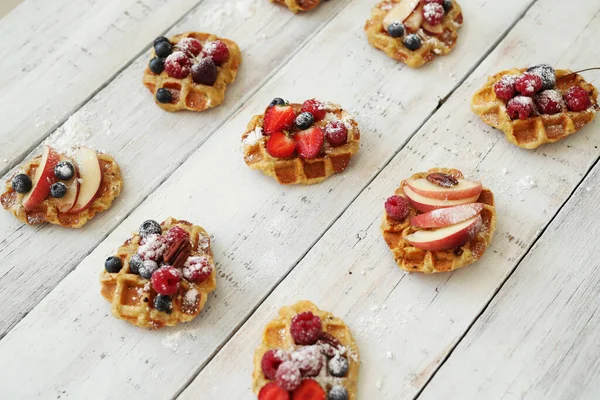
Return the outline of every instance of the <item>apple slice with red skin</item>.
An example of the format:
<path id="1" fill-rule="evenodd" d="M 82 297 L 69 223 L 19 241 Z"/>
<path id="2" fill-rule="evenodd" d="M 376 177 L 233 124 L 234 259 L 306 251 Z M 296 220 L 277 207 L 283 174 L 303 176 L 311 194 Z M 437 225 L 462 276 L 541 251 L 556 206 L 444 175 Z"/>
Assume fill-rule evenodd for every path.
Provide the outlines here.
<path id="1" fill-rule="evenodd" d="M 477 201 L 479 197 L 479 195 L 468 198 L 453 200 L 436 199 L 425 197 L 415 192 L 408 186 L 404 186 L 403 190 L 411 205 L 418 211 L 424 213 L 432 211 L 436 209 L 452 207 L 459 205 L 473 203 Z"/>
<path id="2" fill-rule="evenodd" d="M 474 217 L 480 213 L 485 208 L 485 204 L 481 203 L 471 203 L 448 208 L 443 208 L 431 211 L 426 213 L 411 217 L 410 221 L 412 226 L 419 228 L 440 228 L 457 224 Z"/>
<path id="3" fill-rule="evenodd" d="M 48 146 L 45 145 L 40 162 L 36 170 L 32 183 L 32 189 L 23 197 L 22 204 L 27 211 L 33 210 L 47 198 L 50 192 L 50 186 L 57 181 L 57 179 L 54 174 L 54 169 L 56 165 L 60 160 L 60 155 L 55 150 Z"/>
<path id="4" fill-rule="evenodd" d="M 383 25 L 386 30 L 389 25 L 394 22 L 403 22 L 410 16 L 420 3 L 420 0 L 402 0 L 394 6 L 387 14 L 383 21 Z"/>
<path id="5" fill-rule="evenodd" d="M 418 31 L 421 26 L 423 22 L 423 17 L 421 9 L 421 7 L 417 8 L 419 9 L 414 10 L 412 14 L 404 21 L 404 25 L 406 29 L 409 33 L 414 33 Z"/>
<path id="6" fill-rule="evenodd" d="M 59 212 L 65 213 L 71 210 L 75 204 L 79 193 L 79 176 L 77 170 L 76 170 L 73 176 L 70 180 L 63 182 L 67 188 L 66 194 L 61 198 L 55 198 L 54 200 Z M 70 159 L 65 156 L 61 155 L 60 160 L 63 161 L 68 161 L 75 165 Z"/>
<path id="7" fill-rule="evenodd" d="M 481 182 L 477 181 L 458 180 L 458 184 L 448 188 L 440 186 L 430 182 L 426 179 L 408 179 L 405 182 L 414 192 L 422 196 L 434 199 L 447 200 L 457 200 L 479 196 L 482 190 L 482 186 Z"/>
<path id="8" fill-rule="evenodd" d="M 441 23 L 434 25 L 429 24 L 426 20 L 423 20 L 422 25 L 423 29 L 427 32 L 434 35 L 439 35 L 443 33 L 444 29 Z"/>
<path id="9" fill-rule="evenodd" d="M 95 151 L 86 147 L 80 147 L 75 154 L 74 158 L 74 162 L 78 171 L 80 184 L 79 191 L 74 207 L 68 212 L 73 213 L 77 213 L 89 208 L 98 195 L 102 180 L 102 172 L 100 164 Z"/>
<path id="10" fill-rule="evenodd" d="M 481 216 L 479 215 L 457 224 L 432 230 L 424 230 L 418 231 L 405 237 L 405 240 L 413 246 L 425 251 L 441 251 L 456 248 L 463 245 L 473 239 L 483 224 Z"/>

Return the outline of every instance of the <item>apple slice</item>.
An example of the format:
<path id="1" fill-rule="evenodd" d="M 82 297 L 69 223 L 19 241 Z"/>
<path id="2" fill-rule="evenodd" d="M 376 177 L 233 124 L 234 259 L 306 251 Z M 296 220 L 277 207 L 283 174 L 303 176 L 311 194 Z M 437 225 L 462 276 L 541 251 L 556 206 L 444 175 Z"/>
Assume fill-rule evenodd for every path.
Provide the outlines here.
<path id="1" fill-rule="evenodd" d="M 57 207 L 59 212 L 65 213 L 71 210 L 75 204 L 78 196 L 79 190 L 79 176 L 76 170 L 75 173 L 71 179 L 63 182 L 67 188 L 66 194 L 61 198 L 55 198 L 54 201 Z M 68 161 L 73 163 L 70 159 L 65 156 L 61 155 L 60 161 Z"/>
<path id="2" fill-rule="evenodd" d="M 474 217 L 480 213 L 486 205 L 482 203 L 473 203 L 447 208 L 442 208 L 412 217 L 410 221 L 412 226 L 419 228 L 439 228 L 457 224 Z"/>
<path id="3" fill-rule="evenodd" d="M 447 250 L 461 246 L 472 239 L 482 226 L 482 219 L 480 215 L 479 215 L 457 224 L 433 230 L 422 230 L 406 236 L 406 240 L 413 246 L 423 250 L 432 251 L 438 251 Z"/>
<path id="4" fill-rule="evenodd" d="M 402 0 L 391 9 L 386 16 L 383 21 L 384 28 L 387 30 L 387 27 L 393 22 L 404 22 L 411 14 L 419 4 L 420 0 Z"/>
<path id="5" fill-rule="evenodd" d="M 420 6 L 419 8 L 413 11 L 408 18 L 404 21 L 404 25 L 406 29 L 409 33 L 414 33 L 418 31 L 422 24 L 423 20 L 422 12 Z"/>
<path id="6" fill-rule="evenodd" d="M 422 25 L 423 29 L 427 32 L 434 35 L 439 35 L 443 33 L 444 31 L 443 27 L 441 23 L 434 25 L 429 24 L 425 19 L 422 23 Z"/>
<path id="7" fill-rule="evenodd" d="M 72 213 L 78 213 L 88 208 L 95 199 L 99 191 L 102 180 L 102 173 L 99 161 L 94 150 L 84 147 L 80 147 L 77 151 L 74 157 L 74 161 L 79 174 L 79 180 L 80 184 L 79 191 L 75 204 L 69 212 Z"/>
<path id="8" fill-rule="evenodd" d="M 26 210 L 31 211 L 45 200 L 50 191 L 50 187 L 57 179 L 54 174 L 54 168 L 60 159 L 60 155 L 55 150 L 48 146 L 45 146 L 43 151 L 41 160 L 36 170 L 35 175 L 32 181 L 32 190 L 23 197 L 22 205 Z"/>
<path id="9" fill-rule="evenodd" d="M 458 184 L 449 188 L 443 187 L 430 182 L 426 179 L 409 179 L 405 182 L 414 192 L 422 196 L 434 199 L 449 200 L 456 200 L 478 196 L 482 190 L 482 186 L 481 182 L 477 181 L 458 180 Z"/>
<path id="10" fill-rule="evenodd" d="M 459 205 L 477 202 L 479 195 L 468 198 L 453 200 L 436 199 L 428 198 L 416 193 L 408 186 L 404 186 L 403 190 L 412 206 L 420 212 L 426 213 L 436 209 L 452 207 Z"/>

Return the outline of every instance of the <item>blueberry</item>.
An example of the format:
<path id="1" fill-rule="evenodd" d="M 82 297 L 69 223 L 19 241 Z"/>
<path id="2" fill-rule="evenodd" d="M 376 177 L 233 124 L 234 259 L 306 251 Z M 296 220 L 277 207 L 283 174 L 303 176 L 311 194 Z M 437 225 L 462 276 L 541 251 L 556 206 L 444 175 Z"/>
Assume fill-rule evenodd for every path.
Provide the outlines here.
<path id="1" fill-rule="evenodd" d="M 170 103 L 172 99 L 172 95 L 170 91 L 167 89 L 163 88 L 159 88 L 156 93 L 156 98 L 158 102 L 163 103 Z"/>
<path id="2" fill-rule="evenodd" d="M 158 294 L 155 298 L 154 301 L 154 307 L 157 311 L 166 312 L 169 314 L 172 312 L 172 307 L 171 298 L 167 295 Z"/>
<path id="3" fill-rule="evenodd" d="M 327 400 L 348 400 L 348 394 L 347 390 L 343 387 L 338 385 L 332 387 L 328 394 Z"/>
<path id="4" fill-rule="evenodd" d="M 140 255 L 136 254 L 135 254 L 130 258 L 129 263 L 129 270 L 132 274 L 136 274 L 137 276 L 140 272 L 140 269 L 143 265 L 143 261 Z"/>
<path id="5" fill-rule="evenodd" d="M 529 68 L 527 71 L 539 76 L 542 81 L 542 90 L 546 90 L 553 89 L 556 84 L 556 76 L 555 71 L 553 67 L 547 64 L 541 64 Z"/>
<path id="6" fill-rule="evenodd" d="M 276 98 L 274 99 L 273 99 L 269 106 L 272 107 L 276 105 L 285 105 L 287 103 L 284 99 L 280 98 Z"/>
<path id="7" fill-rule="evenodd" d="M 139 274 L 142 278 L 147 279 L 151 279 L 152 275 L 158 268 L 158 264 L 154 261 L 150 260 L 145 260 L 139 268 Z"/>
<path id="8" fill-rule="evenodd" d="M 413 51 L 419 49 L 422 45 L 422 41 L 420 37 L 416 34 L 410 34 L 406 36 L 404 40 L 404 44 L 408 49 Z"/>
<path id="9" fill-rule="evenodd" d="M 448 13 L 453 7 L 453 5 L 452 0 L 444 0 L 442 5 L 445 12 L 446 13 Z"/>
<path id="10" fill-rule="evenodd" d="M 391 37 L 398 38 L 403 36 L 405 32 L 405 28 L 403 24 L 400 22 L 392 22 L 388 27 L 388 33 Z"/>
<path id="11" fill-rule="evenodd" d="M 19 174 L 13 177 L 11 184 L 13 189 L 18 193 L 24 194 L 25 193 L 29 192 L 32 188 L 32 182 L 28 175 L 24 174 Z"/>
<path id="12" fill-rule="evenodd" d="M 172 47 L 173 47 L 170 42 L 166 41 L 161 41 L 154 46 L 155 52 L 158 57 L 165 58 L 169 56 L 172 52 Z"/>
<path id="13" fill-rule="evenodd" d="M 163 58 L 156 57 L 152 59 L 151 59 L 149 63 L 149 69 L 155 74 L 161 74 L 163 71 L 165 66 L 164 65 L 165 59 Z"/>
<path id="14" fill-rule="evenodd" d="M 160 225 L 157 221 L 153 220 L 146 220 L 140 225 L 139 229 L 139 233 L 142 238 L 144 238 L 150 235 L 154 235 L 155 234 L 159 235 L 162 234 L 162 229 Z"/>
<path id="15" fill-rule="evenodd" d="M 53 184 L 52 184 L 50 188 L 50 193 L 51 197 L 56 198 L 61 198 L 65 196 L 67 192 L 67 188 L 65 184 L 61 182 L 57 182 Z"/>
<path id="16" fill-rule="evenodd" d="M 313 125 L 314 121 L 314 116 L 309 112 L 302 112 L 296 117 L 295 122 L 296 126 L 301 130 L 304 130 L 309 128 Z"/>
<path id="17" fill-rule="evenodd" d="M 112 257 L 107 258 L 105 262 L 105 268 L 107 272 L 112 273 L 118 273 L 122 268 L 122 262 L 120 258 L 115 256 L 110 256 Z"/>
<path id="18" fill-rule="evenodd" d="M 67 161 L 61 161 L 56 165 L 54 169 L 54 173 L 56 177 L 57 178 L 61 180 L 69 180 L 74 176 L 75 172 L 75 168 L 71 162 Z"/>
<path id="19" fill-rule="evenodd" d="M 335 377 L 344 377 L 348 374 L 349 365 L 348 361 L 344 356 L 337 355 L 328 361 L 328 369 L 330 374 Z"/>
<path id="20" fill-rule="evenodd" d="M 156 46 L 158 43 L 163 42 L 170 42 L 169 39 L 163 36 L 159 36 L 161 37 L 157 37 L 154 41 L 153 46 Z"/>

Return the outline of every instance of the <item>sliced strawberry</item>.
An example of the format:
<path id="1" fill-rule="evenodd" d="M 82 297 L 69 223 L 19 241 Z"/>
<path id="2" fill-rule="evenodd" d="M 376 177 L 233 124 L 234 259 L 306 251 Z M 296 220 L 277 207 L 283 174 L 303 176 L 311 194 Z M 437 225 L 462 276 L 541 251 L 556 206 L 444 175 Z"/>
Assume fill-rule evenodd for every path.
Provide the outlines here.
<path id="1" fill-rule="evenodd" d="M 287 391 L 280 387 L 274 382 L 270 382 L 265 385 L 260 391 L 258 395 L 258 400 L 290 400 L 289 394 Z"/>
<path id="2" fill-rule="evenodd" d="M 266 112 L 264 118 L 263 130 L 266 136 L 284 130 L 289 130 L 294 122 L 296 117 L 295 113 L 292 107 L 288 105 L 281 106 L 276 105 L 269 108 Z"/>
<path id="3" fill-rule="evenodd" d="M 320 152 L 322 146 L 324 142 L 324 134 L 322 129 L 318 127 L 313 127 L 306 130 L 298 132 L 294 135 L 294 139 L 297 143 L 297 149 L 300 156 L 306 159 L 311 159 L 316 157 Z"/>
<path id="4" fill-rule="evenodd" d="M 324 390 L 315 380 L 309 379 L 305 379 L 297 389 L 293 392 L 292 396 L 292 400 L 326 400 L 326 395 Z"/>
<path id="5" fill-rule="evenodd" d="M 303 103 L 301 111 L 304 112 L 309 112 L 314 116 L 315 121 L 319 121 L 323 119 L 326 115 L 327 111 L 324 104 L 318 100 L 314 99 L 309 99 Z"/>
<path id="6" fill-rule="evenodd" d="M 280 158 L 285 158 L 290 157 L 294 154 L 296 147 L 295 141 L 291 139 L 282 132 L 274 132 L 269 138 L 266 145 L 267 152 L 273 157 Z"/>

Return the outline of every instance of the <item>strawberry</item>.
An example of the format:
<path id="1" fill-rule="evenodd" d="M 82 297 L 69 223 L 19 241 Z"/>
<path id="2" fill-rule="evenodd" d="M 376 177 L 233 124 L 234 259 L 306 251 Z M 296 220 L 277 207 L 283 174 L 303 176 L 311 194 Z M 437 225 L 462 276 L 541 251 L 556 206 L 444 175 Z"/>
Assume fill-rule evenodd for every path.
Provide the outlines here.
<path id="1" fill-rule="evenodd" d="M 309 99 L 304 102 L 302 106 L 302 112 L 310 112 L 313 116 L 316 122 L 322 120 L 325 116 L 327 112 L 325 105 L 321 102 L 315 99 Z"/>
<path id="2" fill-rule="evenodd" d="M 273 157 L 280 158 L 286 158 L 291 156 L 294 154 L 296 147 L 296 143 L 282 132 L 274 132 L 269 138 L 266 145 L 267 152 Z"/>
<path id="3" fill-rule="evenodd" d="M 292 396 L 292 400 L 326 400 L 326 396 L 325 392 L 321 386 L 315 380 L 311 379 L 305 379 L 297 389 L 293 392 Z"/>
<path id="4" fill-rule="evenodd" d="M 324 142 L 324 134 L 322 129 L 318 127 L 315 127 L 295 133 L 294 139 L 297 145 L 297 149 L 301 157 L 307 159 L 311 159 L 316 157 L 320 152 L 322 146 Z"/>
<path id="5" fill-rule="evenodd" d="M 289 394 L 287 391 L 280 387 L 274 382 L 270 382 L 265 385 L 260 391 L 258 395 L 258 400 L 290 400 Z"/>
<path id="6" fill-rule="evenodd" d="M 267 109 L 264 118 L 263 128 L 264 134 L 268 136 L 276 132 L 290 129 L 295 121 L 296 116 L 292 107 L 288 105 L 279 106 L 278 104 Z"/>

